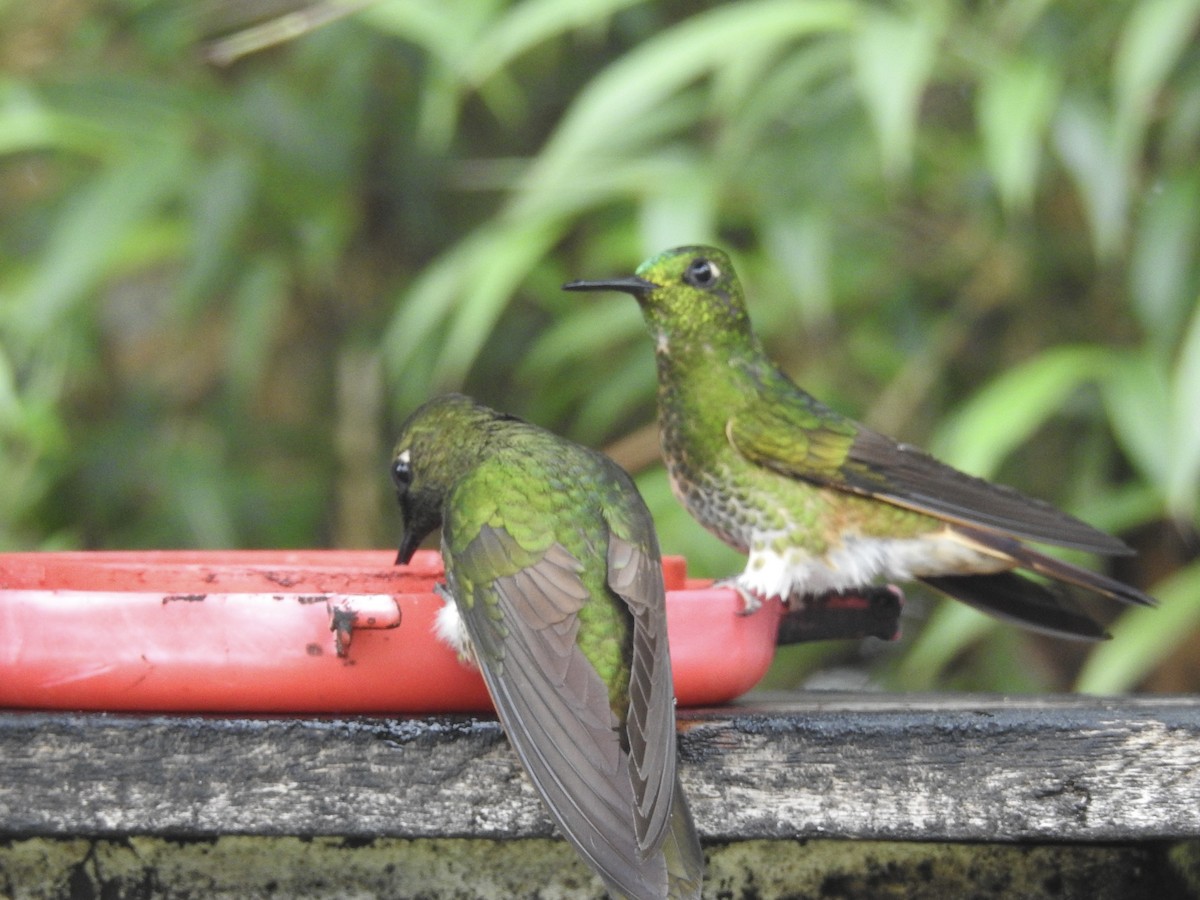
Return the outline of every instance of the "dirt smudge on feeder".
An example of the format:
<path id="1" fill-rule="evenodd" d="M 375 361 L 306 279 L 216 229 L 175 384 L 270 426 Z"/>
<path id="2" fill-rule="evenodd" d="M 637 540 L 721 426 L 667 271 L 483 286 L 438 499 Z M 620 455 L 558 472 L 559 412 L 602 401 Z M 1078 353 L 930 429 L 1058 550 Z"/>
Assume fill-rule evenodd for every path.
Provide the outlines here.
<path id="1" fill-rule="evenodd" d="M 207 599 L 207 594 L 173 594 L 164 596 L 162 603 L 165 604 L 175 602 L 201 602 Z"/>

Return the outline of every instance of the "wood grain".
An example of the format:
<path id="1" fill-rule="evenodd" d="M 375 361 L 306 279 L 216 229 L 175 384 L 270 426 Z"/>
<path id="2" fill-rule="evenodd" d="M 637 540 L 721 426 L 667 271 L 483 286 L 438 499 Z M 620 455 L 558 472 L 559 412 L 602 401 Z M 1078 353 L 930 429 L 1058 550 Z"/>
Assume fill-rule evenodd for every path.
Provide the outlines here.
<path id="1" fill-rule="evenodd" d="M 1200 698 L 915 696 L 808 693 L 759 697 L 724 709 L 681 711 L 679 726 L 683 778 L 701 834 L 707 840 L 832 837 L 958 841 L 1138 841 L 1200 836 Z M 496 722 L 487 718 L 240 718 L 10 712 L 0 714 L 0 835 L 325 835 L 414 838 L 441 837 L 501 838 L 549 836 L 554 832 Z"/>

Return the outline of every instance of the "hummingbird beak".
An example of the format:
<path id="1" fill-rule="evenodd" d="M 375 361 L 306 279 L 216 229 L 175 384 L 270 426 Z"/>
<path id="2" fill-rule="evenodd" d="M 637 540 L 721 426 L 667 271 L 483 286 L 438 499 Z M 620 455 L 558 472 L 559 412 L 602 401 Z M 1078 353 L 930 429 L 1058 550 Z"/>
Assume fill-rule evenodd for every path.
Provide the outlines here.
<path id="1" fill-rule="evenodd" d="M 418 517 L 411 501 L 411 497 L 406 491 L 398 494 L 398 498 L 403 526 L 402 536 L 396 561 L 397 565 L 408 564 L 425 537 L 432 529 L 417 522 Z"/>
<path id="2" fill-rule="evenodd" d="M 416 536 L 414 532 L 406 529 L 402 538 L 395 564 L 397 565 L 408 564 L 418 548 L 423 538 Z"/>
<path id="3" fill-rule="evenodd" d="M 640 297 L 657 289 L 659 285 L 636 276 L 603 280 L 587 281 L 582 280 L 569 282 L 563 285 L 562 289 L 568 291 L 615 291 L 628 293 Z"/>

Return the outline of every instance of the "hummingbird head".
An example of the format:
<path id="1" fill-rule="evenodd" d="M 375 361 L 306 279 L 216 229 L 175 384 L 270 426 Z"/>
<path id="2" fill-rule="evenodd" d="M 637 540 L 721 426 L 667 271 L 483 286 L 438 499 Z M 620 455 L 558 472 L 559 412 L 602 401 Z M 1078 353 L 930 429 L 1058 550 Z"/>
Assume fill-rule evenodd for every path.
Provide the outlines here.
<path id="1" fill-rule="evenodd" d="M 633 276 L 606 280 L 568 282 L 563 290 L 578 291 L 616 290 L 632 294 L 638 301 L 648 325 L 658 340 L 660 348 L 690 336 L 708 342 L 716 335 L 751 335 L 751 330 L 740 283 L 727 254 L 713 246 L 694 245 L 669 249 L 643 262 Z"/>
<path id="2" fill-rule="evenodd" d="M 393 453 L 390 474 L 395 487 L 403 521 L 403 533 L 397 558 L 397 564 L 409 562 L 425 537 L 442 525 L 446 499 L 456 483 L 480 455 L 486 440 L 486 425 L 501 415 L 460 394 L 448 394 L 429 401 L 412 413 L 403 425 Z"/>

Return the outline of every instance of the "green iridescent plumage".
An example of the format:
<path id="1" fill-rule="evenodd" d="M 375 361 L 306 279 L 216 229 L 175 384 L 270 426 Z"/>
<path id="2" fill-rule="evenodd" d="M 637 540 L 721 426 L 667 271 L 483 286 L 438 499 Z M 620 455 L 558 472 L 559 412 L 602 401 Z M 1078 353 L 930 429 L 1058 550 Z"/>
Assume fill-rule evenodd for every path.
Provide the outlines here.
<path id="1" fill-rule="evenodd" d="M 510 740 L 560 828 L 612 891 L 634 898 L 699 897 L 703 858 L 676 771 L 673 685 L 667 644 L 664 588 L 658 546 L 649 514 L 627 474 L 605 457 L 456 394 L 432 400 L 407 419 L 396 447 L 393 469 L 404 525 L 399 561 L 407 561 L 425 536 L 440 527 L 447 585 L 458 613 L 447 633 L 460 621 Z"/>
<path id="2" fill-rule="evenodd" d="M 726 542 L 749 554 L 746 570 L 735 580 L 750 605 L 771 595 L 800 604 L 804 596 L 862 589 L 881 579 L 921 581 L 992 614 L 1033 628 L 1070 637 L 1097 638 L 1104 632 L 1074 605 L 1065 588 L 1051 588 L 1013 572 L 1022 568 L 1078 588 L 1127 602 L 1149 604 L 1152 598 L 1122 583 L 1032 550 L 1023 541 L 1041 542 L 1106 554 L 1128 553 L 1124 543 L 1041 502 L 958 471 L 922 452 L 851 421 L 804 392 L 770 361 L 751 327 L 740 283 L 727 256 L 715 247 L 691 246 L 665 251 L 642 264 L 633 277 L 565 284 L 567 290 L 617 290 L 635 295 L 655 343 L 658 378 L 658 410 L 662 450 L 675 492 L 694 517 Z"/>

